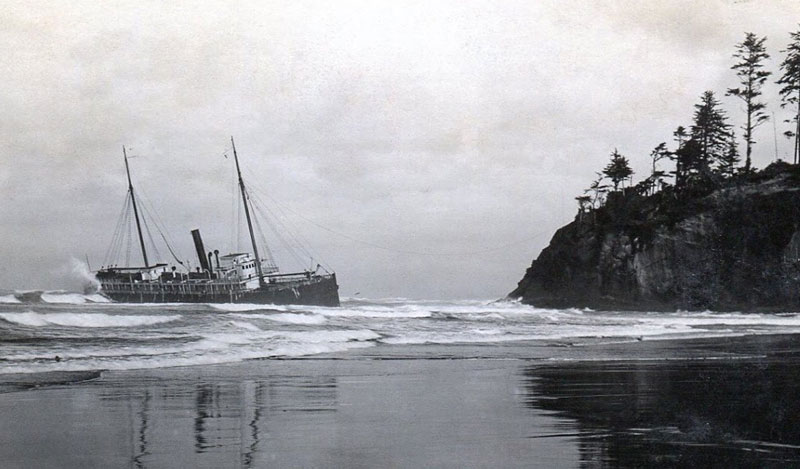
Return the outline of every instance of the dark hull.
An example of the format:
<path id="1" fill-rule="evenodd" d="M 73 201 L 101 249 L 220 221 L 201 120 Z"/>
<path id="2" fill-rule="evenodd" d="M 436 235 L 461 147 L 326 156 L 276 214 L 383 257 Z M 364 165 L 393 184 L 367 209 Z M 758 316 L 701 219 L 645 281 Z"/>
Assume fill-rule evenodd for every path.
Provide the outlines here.
<path id="1" fill-rule="evenodd" d="M 114 301 L 129 303 L 238 303 L 292 305 L 339 306 L 338 286 L 334 275 L 306 281 L 274 284 L 269 284 L 253 290 L 204 291 L 180 292 L 173 289 L 150 285 L 145 288 L 135 288 L 124 291 L 104 288 L 101 293 Z"/>

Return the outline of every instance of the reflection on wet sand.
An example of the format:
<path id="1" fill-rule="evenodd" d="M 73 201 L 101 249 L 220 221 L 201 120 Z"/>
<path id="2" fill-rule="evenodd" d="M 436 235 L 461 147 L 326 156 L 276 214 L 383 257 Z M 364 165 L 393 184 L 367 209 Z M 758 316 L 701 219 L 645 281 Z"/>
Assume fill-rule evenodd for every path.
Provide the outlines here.
<path id="1" fill-rule="evenodd" d="M 637 343 L 621 347 L 517 348 L 513 360 L 505 348 L 502 356 L 477 359 L 313 359 L 253 361 L 245 364 L 103 373 L 97 380 L 0 394 L 0 460 L 3 467 L 458 467 L 775 467 L 800 466 L 800 368 L 796 367 L 797 340 L 756 339 L 736 343 L 716 341 L 657 344 Z M 541 352 L 570 354 L 555 366 L 551 358 L 523 357 Z M 446 348 L 448 355 L 475 356 L 487 350 Z M 639 361 L 620 361 L 620 357 L 640 357 Z"/>
<path id="2" fill-rule="evenodd" d="M 800 465 L 800 393 L 800 370 L 791 359 L 770 358 L 754 360 L 703 360 L 635 362 L 588 362 L 548 367 L 529 367 L 524 371 L 523 380 L 526 393 L 525 404 L 534 409 L 550 411 L 576 422 L 582 465 L 586 467 L 608 466 L 615 467 L 783 467 Z"/>
<path id="3" fill-rule="evenodd" d="M 240 467 L 259 467 L 259 454 L 269 442 L 271 431 L 281 431 L 270 427 L 270 418 L 288 413 L 321 412 L 335 412 L 337 403 L 335 377 L 307 378 L 278 376 L 264 379 L 225 383 L 198 382 L 191 388 L 184 383 L 150 381 L 145 387 L 113 387 L 100 394 L 100 402 L 107 402 L 110 409 L 117 408 L 120 402 L 126 402 L 132 440 L 132 465 L 137 468 L 149 467 L 163 461 L 194 461 L 202 467 L 214 467 L 215 462 L 227 467 L 240 456 Z M 293 416 L 294 420 L 303 416 Z"/>

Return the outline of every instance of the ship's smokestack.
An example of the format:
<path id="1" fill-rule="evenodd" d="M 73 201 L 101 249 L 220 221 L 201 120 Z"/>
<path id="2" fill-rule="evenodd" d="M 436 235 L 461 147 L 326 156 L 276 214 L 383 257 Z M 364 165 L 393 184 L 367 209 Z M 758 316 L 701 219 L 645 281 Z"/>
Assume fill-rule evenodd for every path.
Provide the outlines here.
<path id="1" fill-rule="evenodd" d="M 200 261 L 201 269 L 207 271 L 211 271 L 210 266 L 208 260 L 205 255 L 205 251 L 202 239 L 198 228 L 191 231 L 199 260 Z"/>

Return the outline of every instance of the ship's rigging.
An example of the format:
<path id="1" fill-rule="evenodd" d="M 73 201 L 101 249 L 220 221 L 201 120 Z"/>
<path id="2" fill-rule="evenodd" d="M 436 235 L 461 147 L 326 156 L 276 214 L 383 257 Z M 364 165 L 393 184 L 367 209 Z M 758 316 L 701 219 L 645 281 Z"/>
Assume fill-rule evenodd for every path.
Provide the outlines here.
<path id="1" fill-rule="evenodd" d="M 245 183 L 239 163 L 234 141 L 232 137 L 230 145 L 223 154 L 227 157 L 227 151 L 233 153 L 234 164 L 235 202 L 238 222 L 231 229 L 238 232 L 243 223 L 240 215 L 244 207 L 247 229 L 259 279 L 278 271 L 278 265 L 263 225 L 270 231 L 270 235 L 282 248 L 281 252 L 293 261 L 295 268 L 310 270 L 320 268 L 326 272 L 331 272 L 324 263 L 314 264 L 319 261 L 319 256 L 313 254 L 307 243 L 289 225 L 285 211 L 272 210 L 264 200 L 276 201 L 257 188 Z M 170 263 L 174 263 L 184 272 L 192 271 L 192 263 L 189 258 L 180 255 L 168 230 L 139 184 L 134 187 L 129 160 L 136 157 L 128 154 L 128 150 L 123 146 L 123 155 L 126 171 L 128 189 L 116 223 L 112 238 L 103 258 L 103 267 L 132 266 L 131 261 L 138 257 L 145 267 L 149 267 L 152 261 L 165 261 L 159 246 L 166 247 L 170 257 Z M 240 252 L 237 235 L 237 243 L 231 242 L 231 248 Z M 252 181 L 257 179 L 252 173 L 248 172 Z"/>
<path id="2" fill-rule="evenodd" d="M 206 250 L 199 228 L 191 231 L 200 266 L 194 270 L 176 254 L 166 232 L 157 219 L 151 205 L 143 202 L 132 181 L 127 149 L 123 148 L 128 190 L 103 267 L 95 273 L 103 294 L 116 301 L 131 302 L 209 302 L 213 303 L 230 302 L 268 304 L 295 304 L 329 306 L 339 306 L 338 287 L 335 273 L 327 271 L 320 273 L 319 268 L 288 272 L 280 272 L 266 243 L 260 246 L 257 240 L 257 232 L 262 242 L 266 240 L 259 219 L 255 214 L 257 205 L 244 182 L 234 141 L 231 137 L 231 148 L 233 152 L 239 191 L 245 215 L 252 252 L 233 252 L 221 255 L 219 249 Z M 180 273 L 176 267 L 158 261 L 163 259 L 158 251 L 148 219 L 161 237 L 176 262 L 184 268 Z M 131 253 L 137 240 L 143 266 L 131 265 Z M 110 259 L 120 259 L 124 247 L 125 264 L 120 265 Z M 148 252 L 156 255 L 154 264 Z"/>

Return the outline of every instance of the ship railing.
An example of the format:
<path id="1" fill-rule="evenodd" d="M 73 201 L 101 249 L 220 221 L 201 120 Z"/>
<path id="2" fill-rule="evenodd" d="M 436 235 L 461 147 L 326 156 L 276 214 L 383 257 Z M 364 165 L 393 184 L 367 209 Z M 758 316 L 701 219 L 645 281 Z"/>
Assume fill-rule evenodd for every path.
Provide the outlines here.
<path id="1" fill-rule="evenodd" d="M 247 281 L 223 281 L 219 280 L 209 281 L 157 282 L 132 282 L 122 281 L 106 280 L 101 282 L 103 291 L 111 293 L 163 293 L 189 295 L 198 295 L 228 293 L 234 293 L 247 290 Z"/>
<path id="2" fill-rule="evenodd" d="M 279 274 L 264 275 L 264 279 L 268 284 L 283 283 L 295 283 L 314 279 L 315 280 L 320 280 L 331 276 L 330 274 L 326 275 L 321 275 L 313 272 L 308 271 L 304 272 L 298 272 Z"/>
<path id="3" fill-rule="evenodd" d="M 175 281 L 149 281 L 106 279 L 101 281 L 103 291 L 111 293 L 163 293 L 189 295 L 199 295 L 227 293 L 236 293 L 252 289 L 247 284 L 253 279 L 194 279 Z M 332 275 L 321 275 L 310 272 L 296 272 L 283 274 L 272 274 L 264 277 L 266 284 L 273 284 L 290 285 L 315 280 L 319 281 Z"/>

